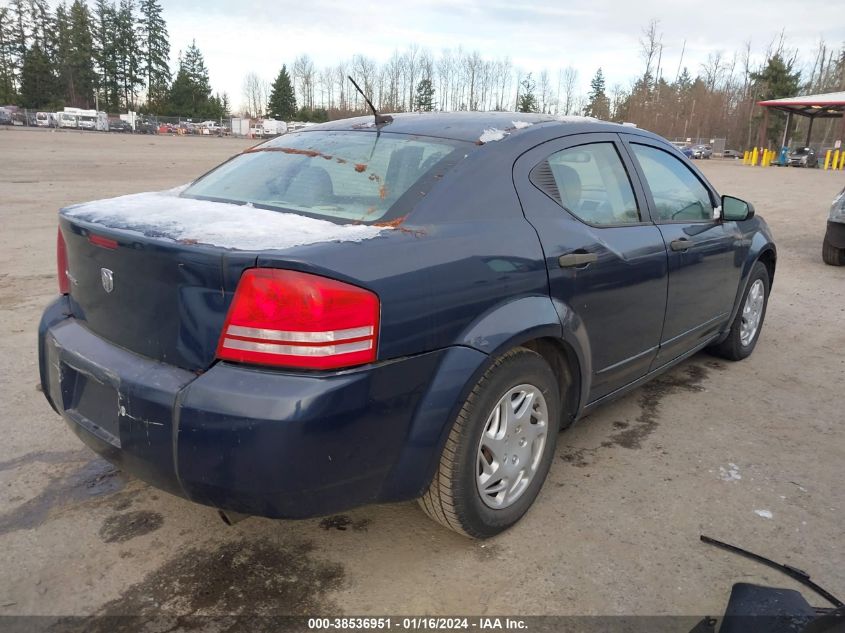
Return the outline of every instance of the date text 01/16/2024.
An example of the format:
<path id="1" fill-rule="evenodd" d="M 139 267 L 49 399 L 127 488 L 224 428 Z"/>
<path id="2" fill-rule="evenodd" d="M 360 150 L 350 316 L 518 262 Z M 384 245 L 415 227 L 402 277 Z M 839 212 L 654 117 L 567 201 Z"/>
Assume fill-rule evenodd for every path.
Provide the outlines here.
<path id="1" fill-rule="evenodd" d="M 309 630 L 413 630 L 419 631 L 444 630 L 477 630 L 481 631 L 504 630 L 523 630 L 527 628 L 526 622 L 520 618 L 482 617 L 477 618 L 457 617 L 431 617 L 421 616 L 399 618 L 379 617 L 309 618 L 307 625 Z"/>

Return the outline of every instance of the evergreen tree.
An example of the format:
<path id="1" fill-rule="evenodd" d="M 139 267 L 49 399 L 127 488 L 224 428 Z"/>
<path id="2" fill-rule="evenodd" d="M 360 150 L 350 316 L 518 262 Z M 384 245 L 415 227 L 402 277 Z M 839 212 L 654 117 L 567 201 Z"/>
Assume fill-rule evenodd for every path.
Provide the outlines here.
<path id="1" fill-rule="evenodd" d="M 538 107 L 537 99 L 534 93 L 535 83 L 532 79 L 531 73 L 529 73 L 520 83 L 520 94 L 518 98 L 517 111 L 525 113 L 538 112 Z"/>
<path id="2" fill-rule="evenodd" d="M 222 95 L 221 101 L 222 115 L 225 119 L 231 117 L 231 105 L 230 100 L 227 93 L 224 91 Z"/>
<path id="3" fill-rule="evenodd" d="M 30 29 L 30 37 L 34 46 L 37 46 L 46 57 L 53 58 L 55 54 L 55 39 L 54 22 L 46 0 L 28 0 L 28 18 Z"/>
<path id="4" fill-rule="evenodd" d="M 296 99 L 291 79 L 284 64 L 272 86 L 268 104 L 268 111 L 271 117 L 277 119 L 285 121 L 289 121 L 295 118 L 297 113 L 296 103 Z"/>
<path id="5" fill-rule="evenodd" d="M 415 109 L 419 111 L 425 111 L 429 112 L 433 110 L 434 104 L 434 96 L 435 90 L 430 79 L 424 78 L 417 83 L 415 103 Z"/>
<path id="6" fill-rule="evenodd" d="M 67 102 L 71 102 L 75 87 L 75 79 L 71 70 L 69 61 L 71 54 L 71 27 L 70 18 L 65 2 L 60 2 L 57 6 L 55 16 L 55 40 L 56 44 L 54 58 L 55 63 L 57 96 L 61 97 Z"/>
<path id="7" fill-rule="evenodd" d="M 797 95 L 800 85 L 800 71 L 794 70 L 794 61 L 785 61 L 779 54 L 775 54 L 767 62 L 762 70 L 751 74 L 751 79 L 754 85 L 759 100 L 770 100 Z M 766 131 L 767 139 L 779 143 L 785 123 L 785 115 L 781 116 L 770 113 L 768 121 L 768 127 Z"/>
<path id="8" fill-rule="evenodd" d="M 208 74 L 202 54 L 194 41 L 186 50 L 184 55 L 180 55 L 178 72 L 169 92 L 168 109 L 171 114 L 189 116 L 193 118 L 201 118 L 213 113 L 214 107 L 211 103 L 211 90 Z"/>
<path id="9" fill-rule="evenodd" d="M 590 116 L 607 121 L 610 117 L 610 103 L 605 91 L 605 82 L 601 68 L 599 68 L 590 83 L 591 89 L 588 98 L 589 100 L 584 112 L 585 116 Z"/>
<path id="10" fill-rule="evenodd" d="M 28 22 L 27 8 L 25 4 L 24 0 L 11 0 L 8 7 L 9 13 L 9 36 L 10 40 L 9 45 L 11 56 L 11 62 L 13 82 L 18 93 L 20 90 L 22 69 L 25 56 L 27 51 L 29 38 L 26 26 Z"/>
<path id="11" fill-rule="evenodd" d="M 21 72 L 21 80 L 20 101 L 21 105 L 27 108 L 40 109 L 54 103 L 56 86 L 49 58 L 39 45 L 34 44 L 26 51 Z"/>
<path id="12" fill-rule="evenodd" d="M 0 104 L 7 104 L 16 103 L 17 96 L 14 57 L 15 53 L 14 38 L 14 26 L 12 13 L 10 7 L 0 7 Z"/>
<path id="13" fill-rule="evenodd" d="M 115 47 L 117 66 L 116 80 L 120 90 L 120 97 L 121 105 L 127 109 L 135 109 L 137 90 L 144 82 L 141 70 L 141 52 L 135 25 L 135 7 L 134 0 L 121 0 L 115 15 Z"/>
<path id="14" fill-rule="evenodd" d="M 70 99 L 72 106 L 89 108 L 95 105 L 94 94 L 96 87 L 96 75 L 94 67 L 94 49 L 91 28 L 91 18 L 87 5 L 81 0 L 74 0 L 70 10 L 70 54 L 67 60 L 68 66 L 74 77 L 74 89 Z"/>
<path id="15" fill-rule="evenodd" d="M 157 111 L 164 107 L 171 78 L 169 64 L 170 47 L 166 22 L 162 16 L 162 8 L 157 0 L 140 0 L 139 8 L 140 12 L 139 27 L 138 31 L 140 47 L 143 59 L 141 66 L 147 92 L 147 109 L 151 111 Z"/>
<path id="16" fill-rule="evenodd" d="M 100 101 L 99 106 L 102 110 L 117 111 L 119 107 L 120 84 L 117 79 L 117 48 L 115 35 L 117 18 L 115 8 L 106 0 L 96 0 L 94 12 L 94 26 L 92 30 L 94 45 L 94 53 L 97 75 L 97 87 Z"/>

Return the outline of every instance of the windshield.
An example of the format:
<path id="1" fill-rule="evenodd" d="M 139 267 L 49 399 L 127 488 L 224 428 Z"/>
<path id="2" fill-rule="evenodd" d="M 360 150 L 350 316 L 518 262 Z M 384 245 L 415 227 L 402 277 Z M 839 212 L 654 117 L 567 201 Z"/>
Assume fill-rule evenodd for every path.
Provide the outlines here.
<path id="1" fill-rule="evenodd" d="M 793 151 L 793 154 L 800 155 L 807 154 L 811 151 L 809 147 L 804 147 L 802 148 L 798 148 Z"/>
<path id="2" fill-rule="evenodd" d="M 252 204 L 272 209 L 337 220 L 377 222 L 407 214 L 426 191 L 463 153 L 457 150 L 468 145 L 457 141 L 366 131 L 314 132 L 285 135 L 247 151 L 196 181 L 183 192 L 183 196 L 222 201 Z"/>

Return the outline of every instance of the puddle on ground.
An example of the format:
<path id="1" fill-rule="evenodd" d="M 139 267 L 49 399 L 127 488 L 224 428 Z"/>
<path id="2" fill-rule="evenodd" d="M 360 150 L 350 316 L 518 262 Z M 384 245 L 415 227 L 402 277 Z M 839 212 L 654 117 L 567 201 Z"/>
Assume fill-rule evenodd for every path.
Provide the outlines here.
<path id="1" fill-rule="evenodd" d="M 702 383 L 708 378 L 710 369 L 722 370 L 726 367 L 717 360 L 710 360 L 700 364 L 684 364 L 652 380 L 632 393 L 637 396 L 640 413 L 634 421 L 613 421 L 614 432 L 596 448 L 563 446 L 560 459 L 570 464 L 580 467 L 588 466 L 593 463 L 595 455 L 601 448 L 610 448 L 616 446 L 633 450 L 641 448 L 643 441 L 655 431 L 659 423 L 659 411 L 663 398 L 671 394 L 682 392 L 700 392 L 704 390 Z"/>
<path id="2" fill-rule="evenodd" d="M 326 531 L 333 530 L 344 531 L 348 530 L 359 531 L 366 531 L 370 523 L 370 519 L 365 518 L 354 521 L 347 515 L 335 515 L 324 518 L 320 522 L 320 527 Z"/>
<path id="3" fill-rule="evenodd" d="M 279 616 L 337 612 L 337 608 L 326 595 L 340 588 L 345 576 L 343 566 L 312 558 L 314 547 L 311 543 L 279 543 L 266 539 L 243 539 L 208 549 L 190 549 L 170 560 L 136 584 L 131 586 L 118 598 L 104 605 L 86 624 L 85 631 L 135 630 L 136 619 L 115 616 L 141 616 L 141 621 L 148 622 L 152 618 L 172 621 L 164 630 L 172 630 L 173 620 L 178 619 L 180 630 L 206 630 L 210 623 L 201 616 Z M 215 619 L 214 624 L 226 624 Z"/>
<path id="4" fill-rule="evenodd" d="M 137 537 L 148 534 L 157 530 L 163 525 L 164 519 L 162 515 L 156 512 L 148 511 L 134 511 L 128 513 L 112 515 L 105 520 L 99 532 L 100 538 L 107 543 L 122 543 Z"/>
<path id="5" fill-rule="evenodd" d="M 113 465 L 102 459 L 95 459 L 74 468 L 67 474 L 51 475 L 48 483 L 38 495 L 0 516 L 0 535 L 15 531 L 35 528 L 40 525 L 54 512 L 69 506 L 116 493 L 123 489 L 127 481 L 124 475 Z M 8 469 L 36 461 L 48 463 L 60 463 L 76 455 L 78 460 L 79 453 L 56 453 L 54 454 L 33 454 L 0 464 L 0 470 Z"/>

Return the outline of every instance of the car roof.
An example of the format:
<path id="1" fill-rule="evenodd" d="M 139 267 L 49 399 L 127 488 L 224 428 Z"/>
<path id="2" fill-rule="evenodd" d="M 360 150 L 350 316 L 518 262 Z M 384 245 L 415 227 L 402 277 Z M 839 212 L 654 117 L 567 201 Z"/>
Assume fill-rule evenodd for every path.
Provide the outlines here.
<path id="1" fill-rule="evenodd" d="M 565 126 L 566 134 L 585 132 L 642 132 L 635 127 L 601 121 L 590 117 L 493 111 L 489 112 L 449 112 L 393 113 L 391 122 L 378 126 L 380 131 L 403 134 L 437 137 L 478 143 L 486 131 L 496 131 L 507 132 L 504 138 L 523 135 L 511 133 L 532 131 L 540 135 L 539 130 L 545 130 L 547 137 L 561 136 L 561 126 Z M 338 120 L 297 130 L 293 133 L 310 133 L 315 131 L 376 130 L 374 119 L 372 115 Z"/>

